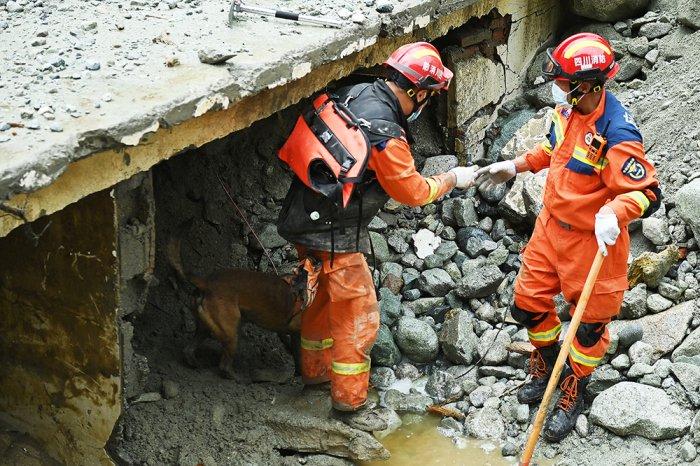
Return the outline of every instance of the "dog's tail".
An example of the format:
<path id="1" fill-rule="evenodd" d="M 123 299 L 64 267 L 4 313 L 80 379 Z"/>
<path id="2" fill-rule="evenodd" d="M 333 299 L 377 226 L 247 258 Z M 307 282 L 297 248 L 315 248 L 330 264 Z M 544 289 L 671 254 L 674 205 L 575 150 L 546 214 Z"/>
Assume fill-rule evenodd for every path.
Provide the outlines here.
<path id="1" fill-rule="evenodd" d="M 192 284 L 200 290 L 204 292 L 204 280 L 197 276 L 186 271 L 183 265 L 181 255 L 181 249 L 182 237 L 189 229 L 193 222 L 193 219 L 189 219 L 178 226 L 173 236 L 170 238 L 166 247 L 166 253 L 169 264 L 175 271 L 179 279 Z"/>

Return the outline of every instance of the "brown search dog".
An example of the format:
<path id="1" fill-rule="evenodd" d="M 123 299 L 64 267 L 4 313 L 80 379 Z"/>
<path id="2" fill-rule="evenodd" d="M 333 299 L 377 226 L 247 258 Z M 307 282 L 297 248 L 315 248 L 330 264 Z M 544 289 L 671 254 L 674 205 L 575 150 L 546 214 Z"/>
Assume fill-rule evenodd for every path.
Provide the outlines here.
<path id="1" fill-rule="evenodd" d="M 271 274 L 241 269 L 226 269 L 213 272 L 204 277 L 185 272 L 181 259 L 181 237 L 171 238 L 167 246 L 168 261 L 181 279 L 194 285 L 197 291 L 192 310 L 198 323 L 194 341 L 184 349 L 185 362 L 194 367 L 199 366 L 195 353 L 206 336 L 201 324 L 223 345 L 223 352 L 218 366 L 225 378 L 234 378 L 233 361 L 238 341 L 238 333 L 241 319 L 251 322 L 261 327 L 278 333 L 280 337 L 292 354 L 298 367 L 300 313 L 297 303 L 297 295 L 290 284 L 291 276 L 282 277 Z"/>

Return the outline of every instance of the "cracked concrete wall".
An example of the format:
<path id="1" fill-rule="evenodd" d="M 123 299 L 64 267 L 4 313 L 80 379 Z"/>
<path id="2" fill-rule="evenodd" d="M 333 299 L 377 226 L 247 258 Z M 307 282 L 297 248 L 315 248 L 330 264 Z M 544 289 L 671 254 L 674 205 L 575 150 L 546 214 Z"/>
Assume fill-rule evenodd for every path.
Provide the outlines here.
<path id="1" fill-rule="evenodd" d="M 39 440 L 53 457 L 67 464 L 83 465 L 112 464 L 103 448 L 121 411 L 121 369 L 116 316 L 117 296 L 117 268 L 114 202 L 107 190 L 94 194 L 60 212 L 15 231 L 0 243 L 0 352 L 0 416 L 4 423 Z"/>
<path id="2" fill-rule="evenodd" d="M 463 162 L 476 162 L 485 158 L 483 142 L 486 128 L 496 119 L 498 107 L 521 94 L 523 78 L 531 61 L 552 36 L 559 20 L 561 5 L 555 0 L 535 0 L 527 2 L 505 0 L 496 2 L 480 2 L 472 6 L 475 11 L 475 19 L 463 27 L 461 35 L 457 34 L 462 47 L 450 47 L 446 58 L 455 71 L 455 85 L 450 89 L 447 120 L 448 132 L 453 136 L 455 151 Z"/>

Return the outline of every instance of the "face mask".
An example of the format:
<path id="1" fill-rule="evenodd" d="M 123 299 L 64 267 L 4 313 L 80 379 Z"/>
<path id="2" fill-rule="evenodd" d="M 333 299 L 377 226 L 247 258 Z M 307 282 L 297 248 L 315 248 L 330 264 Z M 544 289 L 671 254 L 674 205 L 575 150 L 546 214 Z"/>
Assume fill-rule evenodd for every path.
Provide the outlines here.
<path id="1" fill-rule="evenodd" d="M 568 100 L 568 96 L 572 93 L 577 90 L 580 85 L 575 88 L 568 93 L 564 92 L 554 81 L 552 84 L 552 96 L 554 101 L 556 105 L 572 108 L 572 104 Z"/>
<path id="2" fill-rule="evenodd" d="M 419 116 L 427 104 L 427 102 L 426 102 L 420 106 L 417 110 L 410 114 L 407 118 L 408 123 L 415 121 Z"/>

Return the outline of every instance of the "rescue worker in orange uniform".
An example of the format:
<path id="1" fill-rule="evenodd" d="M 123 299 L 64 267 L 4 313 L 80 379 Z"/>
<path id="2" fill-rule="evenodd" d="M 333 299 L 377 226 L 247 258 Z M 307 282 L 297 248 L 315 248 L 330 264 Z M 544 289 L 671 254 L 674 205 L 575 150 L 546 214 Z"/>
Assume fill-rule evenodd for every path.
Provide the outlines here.
<path id="1" fill-rule="evenodd" d="M 371 151 L 366 169 L 356 182 L 356 188 L 346 207 L 340 209 L 325 196 L 311 189 L 296 176 L 284 201 L 277 225 L 279 234 L 296 245 L 301 257 L 309 255 L 322 261 L 316 298 L 301 316 L 301 369 L 303 384 L 317 384 L 330 381 L 332 405 L 338 411 L 355 411 L 366 405 L 370 365 L 369 352 L 375 340 L 379 324 L 379 314 L 373 279 L 362 252 L 369 252 L 367 225 L 390 197 L 404 204 L 417 207 L 433 202 L 456 187 L 464 189 L 472 185 L 475 179 L 475 167 L 457 167 L 446 173 L 425 178 L 416 170 L 410 147 L 411 137 L 407 123 L 416 119 L 433 95 L 448 88 L 453 73 L 444 66 L 437 50 L 429 43 L 419 42 L 401 46 L 385 62 L 390 78 L 343 88 L 336 91 L 336 100 L 346 104 L 358 121 L 362 121 L 371 147 Z"/>
<path id="2" fill-rule="evenodd" d="M 596 34 L 582 33 L 568 38 L 549 52 L 543 68 L 544 75 L 553 81 L 552 93 L 557 104 L 547 140 L 534 150 L 512 161 L 498 162 L 479 169 L 477 183 L 495 184 L 505 182 L 520 172 L 537 172 L 548 167 L 543 208 L 537 219 L 532 236 L 523 253 L 523 264 L 515 283 L 512 316 L 527 327 L 529 338 L 536 349 L 531 355 L 529 368 L 531 380 L 520 389 L 517 399 L 522 403 L 541 401 L 559 349 L 561 327 L 552 298 L 561 291 L 574 310 L 595 255 L 599 249 L 606 257 L 571 348 L 559 388 L 561 392 L 556 408 L 547 420 L 543 434 L 549 441 L 560 441 L 573 429 L 576 419 L 583 409 L 583 393 L 589 377 L 604 356 L 609 345 L 608 322 L 617 315 L 627 288 L 627 260 L 630 251 L 628 225 L 632 220 L 650 215 L 660 206 L 661 195 L 654 167 L 646 158 L 641 134 L 631 115 L 605 87 L 605 82 L 615 76 L 619 69 L 609 42 Z"/>

